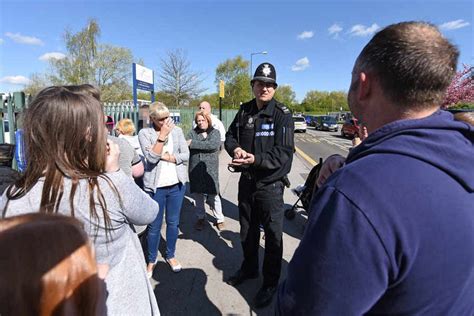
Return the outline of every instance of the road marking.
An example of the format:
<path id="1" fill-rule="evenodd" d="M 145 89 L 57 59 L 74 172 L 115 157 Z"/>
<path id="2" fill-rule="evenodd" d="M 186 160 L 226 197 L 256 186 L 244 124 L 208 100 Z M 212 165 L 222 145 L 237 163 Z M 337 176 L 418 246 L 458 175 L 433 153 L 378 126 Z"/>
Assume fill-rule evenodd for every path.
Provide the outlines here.
<path id="1" fill-rule="evenodd" d="M 305 153 L 302 150 L 295 146 L 295 149 L 297 153 L 301 156 L 309 163 L 313 166 L 315 166 L 317 163 Z"/>
<path id="2" fill-rule="evenodd" d="M 347 151 L 348 150 L 353 146 L 350 145 L 345 143 L 345 142 L 342 144 L 335 142 L 332 140 L 326 138 L 322 138 L 322 140 L 329 144 L 330 144 L 339 148 Z"/>

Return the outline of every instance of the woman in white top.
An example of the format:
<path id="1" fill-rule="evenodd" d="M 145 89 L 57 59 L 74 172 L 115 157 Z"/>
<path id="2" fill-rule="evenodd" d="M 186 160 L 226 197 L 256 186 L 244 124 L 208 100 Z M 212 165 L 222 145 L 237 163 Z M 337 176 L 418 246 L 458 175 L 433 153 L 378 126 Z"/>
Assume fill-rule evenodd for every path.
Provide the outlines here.
<path id="1" fill-rule="evenodd" d="M 147 268 L 148 275 L 151 277 L 157 258 L 158 247 L 160 239 L 160 233 L 164 214 L 166 211 L 166 261 L 174 272 L 179 272 L 182 266 L 175 257 L 175 253 L 181 207 L 185 192 L 185 184 L 188 180 L 187 169 L 186 165 L 189 159 L 189 150 L 181 128 L 175 126 L 168 109 L 162 102 L 153 102 L 149 108 L 149 114 L 153 127 L 140 130 L 139 135 L 139 141 L 145 157 L 144 190 L 150 194 L 160 207 L 159 213 L 154 222 L 148 225 L 146 258 L 148 263 Z"/>

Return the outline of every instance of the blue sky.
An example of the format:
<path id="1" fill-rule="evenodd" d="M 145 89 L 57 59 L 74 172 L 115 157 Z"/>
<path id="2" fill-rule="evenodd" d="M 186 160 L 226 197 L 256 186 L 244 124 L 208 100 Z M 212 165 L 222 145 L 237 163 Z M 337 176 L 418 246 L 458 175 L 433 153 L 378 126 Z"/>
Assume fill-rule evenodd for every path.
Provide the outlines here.
<path id="1" fill-rule="evenodd" d="M 0 0 L 0 92 L 19 91 L 32 72 L 43 72 L 48 69 L 47 59 L 66 52 L 62 36 L 66 28 L 76 32 L 85 26 L 89 18 L 96 18 L 101 28 L 100 42 L 130 48 L 135 58 L 142 58 L 147 66 L 155 71 L 155 76 L 160 71 L 159 62 L 169 50 L 180 48 L 185 50 L 193 70 L 203 73 L 204 80 L 203 87 L 208 88 L 207 93 L 215 92 L 215 69 L 220 62 L 240 55 L 249 60 L 252 52 L 268 51 L 268 55 L 253 55 L 253 67 L 266 60 L 276 66 L 278 84 L 291 84 L 300 102 L 308 90 L 347 90 L 354 60 L 376 30 L 392 23 L 410 20 L 424 20 L 440 26 L 444 34 L 458 46 L 461 52 L 460 63 L 474 64 L 473 51 L 473 1 L 421 1 L 417 0 L 379 1 L 280 1 L 276 0 L 208 1 L 67 1 L 63 0 L 47 1 L 10 1 Z"/>

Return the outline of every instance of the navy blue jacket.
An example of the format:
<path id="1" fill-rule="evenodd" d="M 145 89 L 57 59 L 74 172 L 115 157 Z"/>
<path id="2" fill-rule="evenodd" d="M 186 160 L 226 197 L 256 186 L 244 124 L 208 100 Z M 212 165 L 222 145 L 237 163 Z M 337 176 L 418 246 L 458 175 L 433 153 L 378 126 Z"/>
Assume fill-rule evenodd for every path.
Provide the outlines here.
<path id="1" fill-rule="evenodd" d="M 393 122 L 372 133 L 364 142 L 349 154 L 345 166 L 333 174 L 312 200 L 310 216 L 301 242 L 289 264 L 287 279 L 279 289 L 277 312 L 284 315 L 356 315 L 367 314 L 390 315 L 474 315 L 474 127 L 466 123 L 454 121 L 450 112 L 438 111 L 429 117 L 417 120 L 404 120 Z"/>

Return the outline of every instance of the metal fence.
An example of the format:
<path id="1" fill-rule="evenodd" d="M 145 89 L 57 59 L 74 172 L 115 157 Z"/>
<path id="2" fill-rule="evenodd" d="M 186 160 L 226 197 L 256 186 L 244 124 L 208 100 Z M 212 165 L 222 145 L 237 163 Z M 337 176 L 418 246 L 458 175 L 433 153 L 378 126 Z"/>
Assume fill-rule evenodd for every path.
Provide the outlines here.
<path id="1" fill-rule="evenodd" d="M 15 132 L 22 127 L 21 116 L 22 111 L 27 108 L 31 98 L 27 97 L 23 92 L 17 92 L 10 94 L 5 94 L 1 95 L 3 101 L 0 107 L 0 143 L 6 143 L 15 144 Z M 140 129 L 149 125 L 148 116 L 140 113 L 148 111 L 145 109 L 139 109 L 131 103 L 106 103 L 103 107 L 105 115 L 109 115 L 117 122 L 124 118 L 129 118 L 134 122 L 137 131 Z M 178 126 L 182 128 L 185 135 L 191 130 L 195 113 L 199 110 L 196 108 L 186 108 L 174 109 L 170 109 L 171 114 Z M 222 121 L 227 131 L 238 110 L 234 109 L 222 109 Z M 219 117 L 219 110 L 214 108 L 213 113 Z"/>
<path id="2" fill-rule="evenodd" d="M 171 115 L 174 119 L 177 125 L 181 127 L 185 135 L 192 129 L 195 113 L 199 110 L 196 108 L 182 108 L 180 109 L 169 109 Z M 222 109 L 222 116 L 221 120 L 223 123 L 226 130 L 228 129 L 234 118 L 238 110 L 232 109 Z M 219 111 L 220 110 L 216 109 L 211 112 L 219 118 Z"/>

